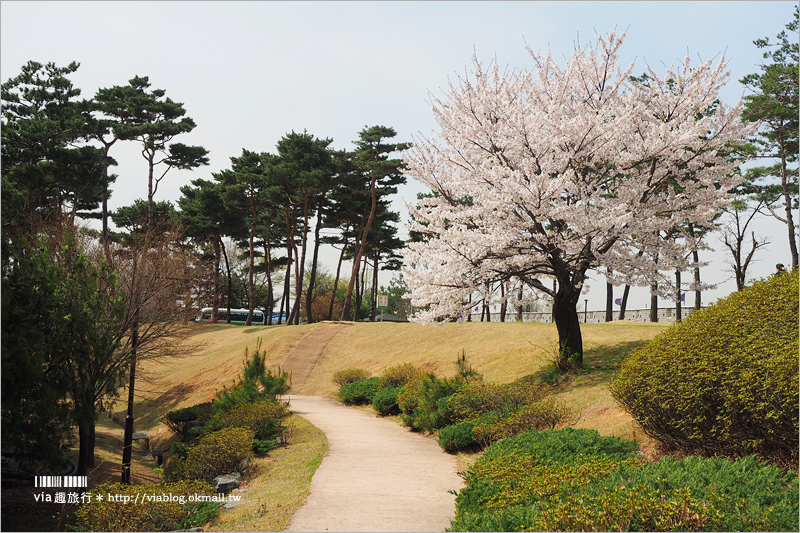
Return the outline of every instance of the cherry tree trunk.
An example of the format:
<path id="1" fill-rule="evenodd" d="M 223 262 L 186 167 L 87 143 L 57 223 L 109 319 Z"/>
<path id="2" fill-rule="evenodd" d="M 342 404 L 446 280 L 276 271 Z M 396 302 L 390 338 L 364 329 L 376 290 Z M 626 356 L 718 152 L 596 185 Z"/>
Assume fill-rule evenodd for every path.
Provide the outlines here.
<path id="1" fill-rule="evenodd" d="M 583 353 L 582 338 L 578 313 L 576 308 L 581 292 L 573 287 L 570 282 L 566 283 L 560 283 L 554 299 L 553 316 L 557 328 L 559 339 L 559 365 L 563 370 L 574 366 L 583 367 Z"/>

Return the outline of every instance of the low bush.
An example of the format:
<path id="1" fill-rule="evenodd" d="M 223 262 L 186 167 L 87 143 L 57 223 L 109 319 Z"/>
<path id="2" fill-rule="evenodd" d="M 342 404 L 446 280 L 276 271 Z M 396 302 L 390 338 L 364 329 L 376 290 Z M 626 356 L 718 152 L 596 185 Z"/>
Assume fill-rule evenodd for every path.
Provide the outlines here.
<path id="1" fill-rule="evenodd" d="M 210 429 L 217 430 L 228 427 L 238 427 L 252 430 L 255 438 L 261 440 L 274 439 L 282 433 L 282 421 L 292 415 L 285 404 L 275 401 L 263 400 L 252 403 L 242 404 L 217 414 L 209 423 Z"/>
<path id="2" fill-rule="evenodd" d="M 347 384 L 366 379 L 370 377 L 369 373 L 365 370 L 358 368 L 352 368 L 336 371 L 333 375 L 332 381 L 340 387 L 341 387 Z"/>
<path id="3" fill-rule="evenodd" d="M 388 368 L 381 374 L 383 387 L 402 387 L 417 375 L 426 373 L 425 371 L 418 367 L 410 363 L 402 363 Z"/>
<path id="4" fill-rule="evenodd" d="M 189 497 L 200 494 L 210 496 L 215 494 L 213 486 L 199 481 L 183 482 L 155 485 L 131 485 L 106 482 L 94 488 L 91 492 L 93 497 L 78 505 L 76 513 L 76 529 L 80 531 L 167 531 L 200 525 L 214 518 L 219 512 L 219 504 L 211 503 L 194 503 L 189 501 Z M 120 499 L 129 498 L 129 503 L 125 504 L 106 498 L 109 494 Z M 146 503 L 140 503 L 145 495 L 149 498 Z M 103 494 L 103 501 L 96 497 Z M 140 505 L 135 505 L 133 501 L 139 501 Z M 182 497 L 184 504 L 180 503 Z"/>
<path id="5" fill-rule="evenodd" d="M 442 428 L 455 422 L 447 400 L 465 384 L 464 380 L 459 378 L 438 378 L 432 374 L 427 374 L 418 383 L 411 381 L 409 385 L 419 388 L 413 410 L 407 411 L 409 404 L 400 407 L 404 411 L 401 415 L 404 424 L 414 430 L 420 430 L 430 432 Z"/>
<path id="6" fill-rule="evenodd" d="M 573 410 L 558 400 L 552 397 L 548 397 L 538 401 L 524 405 L 507 415 L 504 411 L 491 411 L 475 421 L 475 437 L 484 447 L 501 439 L 513 436 L 529 430 L 539 431 L 549 429 L 554 429 L 560 425 L 574 422 L 575 414 Z"/>
<path id="7" fill-rule="evenodd" d="M 201 425 L 208 421 L 213 415 L 215 411 L 212 402 L 207 402 L 168 412 L 162 417 L 162 421 L 177 435 L 182 439 L 186 438 L 187 425 L 191 422 L 196 422 Z"/>
<path id="8" fill-rule="evenodd" d="M 794 271 L 757 282 L 674 325 L 625 360 L 610 389 L 615 399 L 631 413 L 647 434 L 665 444 L 667 448 L 695 454 L 737 456 L 755 453 L 787 468 L 797 469 L 798 451 L 798 405 L 799 395 L 797 360 L 798 348 L 798 272 Z"/>
<path id="9" fill-rule="evenodd" d="M 721 458 L 688 457 L 681 459 L 665 458 L 656 463 L 647 463 L 635 457 L 636 443 L 613 437 L 600 437 L 595 431 L 566 429 L 558 431 L 528 432 L 493 444 L 465 475 L 465 487 L 457 496 L 456 516 L 451 525 L 453 531 L 750 531 L 756 530 L 793 531 L 798 530 L 798 484 L 796 474 L 784 474 L 776 467 L 759 463 L 753 455 L 734 461 Z"/>
<path id="10" fill-rule="evenodd" d="M 419 398 L 422 388 L 422 382 L 435 376 L 431 373 L 421 373 L 413 376 L 409 379 L 403 387 L 397 399 L 398 406 L 403 414 L 407 416 L 411 415 L 419 406 Z"/>
<path id="11" fill-rule="evenodd" d="M 468 383 L 452 396 L 449 402 L 450 407 L 456 420 L 461 421 L 474 420 L 489 412 L 494 412 L 504 415 L 509 415 L 522 407 L 541 400 L 547 394 L 547 390 L 541 384 L 516 382 L 506 384 L 478 381 Z"/>
<path id="12" fill-rule="evenodd" d="M 475 434 L 473 422 L 463 422 L 463 423 L 446 426 L 438 431 L 438 443 L 444 450 L 449 452 L 466 451 L 474 450 L 478 448 L 478 441 Z"/>
<path id="13" fill-rule="evenodd" d="M 381 377 L 372 377 L 343 385 L 339 391 L 339 400 L 346 405 L 350 405 L 371 404 L 377 391 L 379 390 L 381 382 Z"/>
<path id="14" fill-rule="evenodd" d="M 193 480 L 201 480 L 211 482 L 216 476 L 236 471 L 242 461 L 251 457 L 253 444 L 254 432 L 249 429 L 234 427 L 229 427 L 203 436 L 197 445 L 191 446 L 187 449 L 185 458 L 172 463 L 165 471 L 165 476 L 172 480 L 188 479 Z"/>
<path id="15" fill-rule="evenodd" d="M 386 387 L 378 390 L 375 394 L 372 403 L 373 407 L 380 416 L 395 415 L 400 414 L 400 410 L 397 401 L 398 396 L 402 390 L 402 387 Z"/>

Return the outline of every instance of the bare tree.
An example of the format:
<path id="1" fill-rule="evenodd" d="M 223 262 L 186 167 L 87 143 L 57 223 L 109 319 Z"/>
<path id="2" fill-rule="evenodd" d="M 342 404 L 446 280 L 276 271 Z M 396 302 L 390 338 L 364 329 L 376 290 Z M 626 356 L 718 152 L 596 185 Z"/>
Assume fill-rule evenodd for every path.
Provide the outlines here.
<path id="1" fill-rule="evenodd" d="M 750 231 L 750 244 L 746 244 L 748 228 L 755 216 L 759 214 L 764 204 L 764 200 L 759 200 L 757 204 L 753 209 L 749 209 L 746 203 L 741 201 L 735 201 L 724 211 L 729 215 L 729 219 L 721 225 L 722 241 L 731 253 L 732 258 L 729 264 L 734 274 L 738 291 L 743 289 L 747 279 L 747 271 L 756 251 L 770 243 L 766 238 L 757 237 L 754 231 Z"/>

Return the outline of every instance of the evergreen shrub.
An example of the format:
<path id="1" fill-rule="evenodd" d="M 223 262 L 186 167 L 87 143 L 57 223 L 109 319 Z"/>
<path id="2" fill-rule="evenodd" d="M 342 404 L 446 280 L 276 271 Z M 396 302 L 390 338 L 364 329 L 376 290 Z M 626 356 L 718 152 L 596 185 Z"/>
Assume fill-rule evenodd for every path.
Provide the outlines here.
<path id="1" fill-rule="evenodd" d="M 452 378 L 438 378 L 432 374 L 428 374 L 418 381 L 413 380 L 408 383 L 413 389 L 418 391 L 414 402 L 405 403 L 401 405 L 403 423 L 413 430 L 420 430 L 430 432 L 454 423 L 453 414 L 448 404 L 448 399 L 465 384 L 464 380 L 458 377 Z M 412 404 L 414 409 L 408 410 Z"/>
<path id="2" fill-rule="evenodd" d="M 739 456 L 756 453 L 788 468 L 797 469 L 798 448 L 798 275 L 797 270 L 759 281 L 674 325 L 625 360 L 611 387 L 612 396 L 637 420 L 647 434 L 663 443 L 667 448 L 705 455 Z"/>
<path id="3" fill-rule="evenodd" d="M 352 405 L 371 404 L 377 391 L 379 390 L 381 382 L 381 377 L 372 377 L 343 385 L 339 391 L 339 400 L 346 405 Z"/>
<path id="4" fill-rule="evenodd" d="M 462 423 L 446 426 L 439 430 L 438 435 L 438 443 L 446 452 L 470 451 L 478 448 L 478 441 L 474 429 L 474 424 L 471 422 L 462 422 Z"/>
<path id="5" fill-rule="evenodd" d="M 397 402 L 397 399 L 403 387 L 385 387 L 380 389 L 375 393 L 372 404 L 374 409 L 382 416 L 395 415 L 401 413 Z"/>
<path id="6" fill-rule="evenodd" d="M 197 422 L 200 426 L 206 423 L 213 415 L 215 411 L 212 402 L 207 402 L 188 407 L 167 412 L 162 418 L 163 422 L 177 435 L 182 439 L 186 438 L 187 423 L 191 422 Z"/>

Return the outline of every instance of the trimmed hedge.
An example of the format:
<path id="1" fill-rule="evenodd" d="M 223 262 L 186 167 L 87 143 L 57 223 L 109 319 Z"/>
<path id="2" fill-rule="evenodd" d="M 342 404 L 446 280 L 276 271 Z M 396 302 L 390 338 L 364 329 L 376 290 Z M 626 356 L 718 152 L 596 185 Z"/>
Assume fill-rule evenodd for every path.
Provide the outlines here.
<path id="1" fill-rule="evenodd" d="M 631 413 L 648 435 L 664 443 L 668 448 L 706 455 L 738 456 L 756 453 L 780 464 L 797 469 L 798 444 L 798 272 L 794 271 L 759 281 L 704 310 L 692 314 L 684 321 L 673 326 L 627 358 L 610 388 L 615 399 Z"/>

